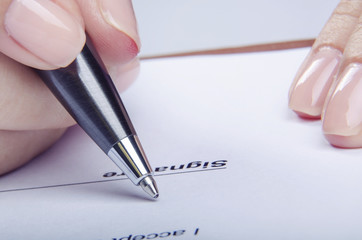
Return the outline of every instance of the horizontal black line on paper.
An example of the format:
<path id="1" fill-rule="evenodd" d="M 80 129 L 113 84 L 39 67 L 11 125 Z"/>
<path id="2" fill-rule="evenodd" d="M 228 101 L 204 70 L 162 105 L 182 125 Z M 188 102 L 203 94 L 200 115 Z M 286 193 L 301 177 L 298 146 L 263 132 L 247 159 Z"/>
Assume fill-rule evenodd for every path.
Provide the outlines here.
<path id="1" fill-rule="evenodd" d="M 19 191 L 33 190 L 40 189 L 52 188 L 61 187 L 71 186 L 89 184 L 99 183 L 106 182 L 117 181 L 129 179 L 126 177 L 120 177 L 122 178 L 109 179 L 94 181 L 83 182 L 73 183 L 59 184 L 55 185 L 39 186 L 34 187 L 18 188 L 12 189 L 0 190 L 0 193 L 14 192 Z M 189 173 L 204 172 L 216 170 L 222 170 L 227 168 L 225 167 L 218 167 L 220 168 L 205 169 L 191 170 L 187 171 L 175 172 L 171 172 L 155 174 L 154 176 L 156 177 L 172 175 Z"/>

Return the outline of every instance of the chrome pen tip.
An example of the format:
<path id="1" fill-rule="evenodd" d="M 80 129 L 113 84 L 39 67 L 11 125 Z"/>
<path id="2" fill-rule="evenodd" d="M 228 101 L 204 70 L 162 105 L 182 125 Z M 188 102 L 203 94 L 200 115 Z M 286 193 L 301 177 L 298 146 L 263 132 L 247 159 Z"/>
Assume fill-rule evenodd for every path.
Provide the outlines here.
<path id="1" fill-rule="evenodd" d="M 145 192 L 153 198 L 155 199 L 159 197 L 159 194 L 157 186 L 155 181 L 152 176 L 146 176 L 140 183 L 140 185 Z"/>

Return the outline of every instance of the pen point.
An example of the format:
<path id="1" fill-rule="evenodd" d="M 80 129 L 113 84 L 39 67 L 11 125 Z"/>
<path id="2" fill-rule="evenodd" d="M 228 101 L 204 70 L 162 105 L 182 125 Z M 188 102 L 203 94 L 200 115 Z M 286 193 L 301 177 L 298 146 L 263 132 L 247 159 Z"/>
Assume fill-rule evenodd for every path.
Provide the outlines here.
<path id="1" fill-rule="evenodd" d="M 147 194 L 153 198 L 156 199 L 159 197 L 159 194 L 157 186 L 155 181 L 152 176 L 146 176 L 140 183 L 140 185 Z"/>

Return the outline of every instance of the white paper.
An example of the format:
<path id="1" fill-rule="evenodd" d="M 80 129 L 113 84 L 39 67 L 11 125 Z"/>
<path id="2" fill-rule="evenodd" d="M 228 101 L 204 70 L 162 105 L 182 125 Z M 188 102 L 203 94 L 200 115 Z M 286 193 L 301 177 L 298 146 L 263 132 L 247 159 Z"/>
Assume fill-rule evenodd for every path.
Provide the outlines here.
<path id="1" fill-rule="evenodd" d="M 114 164 L 78 127 L 74 127 L 52 148 L 22 168 L 0 178 L 0 239 L 83 239 L 106 240 L 175 239 L 360 239 L 362 235 L 362 195 L 361 191 L 362 173 L 362 149 L 346 150 L 331 147 L 322 137 L 320 121 L 303 121 L 287 108 L 287 95 L 290 82 L 309 49 L 299 49 L 261 53 L 189 57 L 142 61 L 140 78 L 122 97 L 152 165 L 160 192 L 160 198 L 156 201 L 148 200 L 144 192 L 123 176 L 117 176 L 120 172 Z"/>

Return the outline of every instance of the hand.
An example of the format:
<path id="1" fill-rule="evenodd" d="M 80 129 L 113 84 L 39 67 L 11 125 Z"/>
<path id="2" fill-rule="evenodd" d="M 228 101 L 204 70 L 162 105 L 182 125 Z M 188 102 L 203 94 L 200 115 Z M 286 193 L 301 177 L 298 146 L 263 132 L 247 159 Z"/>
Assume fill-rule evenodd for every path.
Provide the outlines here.
<path id="1" fill-rule="evenodd" d="M 351 148 L 362 147 L 362 31 L 362 1 L 358 0 L 342 0 L 333 13 L 333 14 L 317 38 L 309 54 L 300 68 L 290 89 L 289 96 L 289 107 L 293 110 L 300 116 L 304 118 L 322 118 L 323 124 L 323 131 L 328 141 L 335 146 L 347 148 Z"/>
<path id="2" fill-rule="evenodd" d="M 43 69 L 53 69 L 66 66 L 72 62 L 84 46 L 86 30 L 103 60 L 118 89 L 123 90 L 130 84 L 137 74 L 139 64 L 136 58 L 140 44 L 135 17 L 133 12 L 131 0 L 25 0 L 0 0 L 0 20 L 2 28 L 0 30 L 0 174 L 8 172 L 25 163 L 49 147 L 61 137 L 67 127 L 76 124 L 39 78 L 28 66 Z"/>

